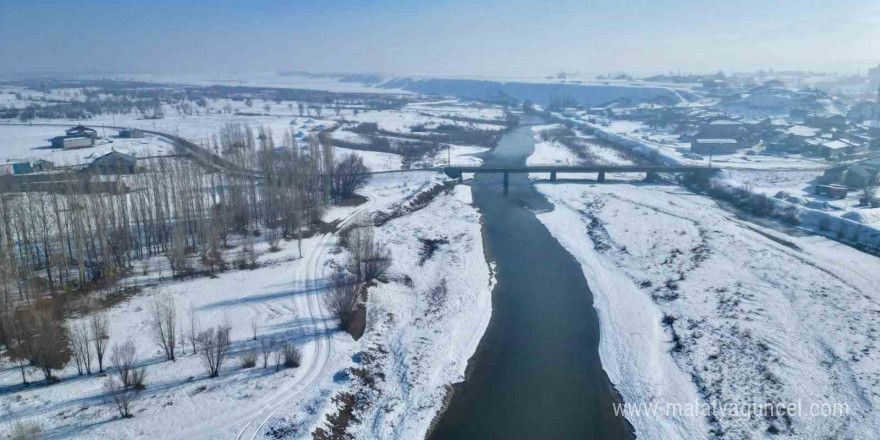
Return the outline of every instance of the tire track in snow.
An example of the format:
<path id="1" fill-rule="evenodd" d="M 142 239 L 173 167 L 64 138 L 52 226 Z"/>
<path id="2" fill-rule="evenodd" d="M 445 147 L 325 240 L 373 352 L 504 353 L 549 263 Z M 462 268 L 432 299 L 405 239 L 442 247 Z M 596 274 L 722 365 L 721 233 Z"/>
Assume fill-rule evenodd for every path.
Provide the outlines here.
<path id="1" fill-rule="evenodd" d="M 239 433 L 237 440 L 248 438 L 253 439 L 260 437 L 264 427 L 281 409 L 287 407 L 282 404 L 304 397 L 305 392 L 314 387 L 325 377 L 330 365 L 330 358 L 332 354 L 332 340 L 326 320 L 328 316 L 318 296 L 324 286 L 318 285 L 318 281 L 324 278 L 324 272 L 323 257 L 327 248 L 335 238 L 335 234 L 325 234 L 310 254 L 308 264 L 303 266 L 306 272 L 300 279 L 307 279 L 306 286 L 307 291 L 306 302 L 313 328 L 318 331 L 323 330 L 323 335 L 318 342 L 317 352 L 320 362 L 313 362 L 303 378 L 285 387 L 273 401 L 267 404 L 258 412 L 254 414 L 254 418 L 245 425 Z M 340 228 L 348 224 L 365 209 L 361 208 L 352 212 L 339 223 Z M 263 420 L 258 425 L 254 424 L 259 418 Z"/>

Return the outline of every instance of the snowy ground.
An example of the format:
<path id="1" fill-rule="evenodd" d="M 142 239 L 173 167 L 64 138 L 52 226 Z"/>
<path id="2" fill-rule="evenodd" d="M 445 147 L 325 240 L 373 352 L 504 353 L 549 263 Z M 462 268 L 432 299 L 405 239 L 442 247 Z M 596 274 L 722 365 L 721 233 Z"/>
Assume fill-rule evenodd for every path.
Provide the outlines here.
<path id="1" fill-rule="evenodd" d="M 878 259 L 821 237 L 793 237 L 740 220 L 708 198 L 690 193 L 677 186 L 620 181 L 606 184 L 538 183 L 537 188 L 554 204 L 555 210 L 538 216 L 556 238 L 580 261 L 594 296 L 602 333 L 600 354 L 610 378 L 629 405 L 659 405 L 660 410 L 651 414 L 627 412 L 640 438 L 705 438 L 723 434 L 727 438 L 760 438 L 775 432 L 808 439 L 841 438 L 875 438 L 880 432 L 880 418 L 872 409 L 880 397 L 880 354 L 875 346 L 877 328 L 874 316 L 880 305 Z M 730 409 L 715 412 L 717 418 L 665 411 L 667 403 L 682 405 L 695 402 L 726 405 L 775 403 L 799 404 L 800 411 L 750 418 L 733 415 Z M 846 405 L 846 415 L 812 416 L 812 404 Z"/>
<path id="2" fill-rule="evenodd" d="M 310 438 L 310 433 L 336 411 L 333 396 L 358 388 L 352 369 L 363 367 L 365 355 L 381 347 L 390 351 L 387 360 L 372 364 L 386 379 L 377 386 L 370 417 L 350 430 L 379 439 L 394 432 L 407 433 L 400 438 L 414 438 L 423 435 L 442 402 L 446 386 L 463 378 L 465 366 L 487 324 L 491 308 L 491 271 L 483 255 L 479 214 L 470 204 L 470 188 L 461 186 L 440 195 L 428 206 L 378 227 L 378 238 L 389 246 L 394 259 L 388 282 L 369 289 L 367 334 L 358 342 L 336 329 L 319 298 L 333 267 L 345 261 L 345 253 L 335 253 L 335 234 L 320 235 L 304 240 L 301 259 L 295 241 L 282 242 L 282 251 L 268 254 L 265 243 L 258 244 L 260 268 L 253 270 L 236 270 L 205 278 L 146 286 L 142 294 L 108 310 L 111 326 L 111 345 L 130 339 L 138 346 L 139 361 L 148 368 L 147 386 L 133 405 L 134 418 L 121 421 L 106 399 L 101 377 L 77 375 L 72 365 L 57 373 L 60 383 L 21 388 L 18 368 L 4 360 L 0 370 L 0 432 L 7 432 L 15 420 L 30 419 L 40 423 L 48 439 L 63 438 L 262 438 L 271 429 L 281 430 L 290 438 Z M 233 348 L 237 354 L 255 348 L 263 338 L 285 339 L 303 349 L 303 363 L 299 368 L 279 371 L 260 368 L 243 369 L 234 358 L 216 379 L 207 378 L 199 358 L 189 349 L 174 362 L 167 362 L 146 334 L 148 304 L 159 294 L 174 298 L 181 322 L 191 307 L 201 329 L 227 321 L 232 325 Z M 342 227 L 360 215 L 386 210 L 435 185 L 443 178 L 435 173 L 376 175 L 361 192 L 369 198 L 362 206 L 332 208 L 324 219 L 339 222 Z M 448 238 L 448 242 L 422 261 L 421 239 Z M 251 323 L 257 324 L 258 341 L 252 340 Z M 433 294 L 440 285 L 446 286 L 444 295 Z M 31 370 L 30 379 L 36 381 L 40 377 Z M 166 262 L 156 258 L 154 269 Z"/>

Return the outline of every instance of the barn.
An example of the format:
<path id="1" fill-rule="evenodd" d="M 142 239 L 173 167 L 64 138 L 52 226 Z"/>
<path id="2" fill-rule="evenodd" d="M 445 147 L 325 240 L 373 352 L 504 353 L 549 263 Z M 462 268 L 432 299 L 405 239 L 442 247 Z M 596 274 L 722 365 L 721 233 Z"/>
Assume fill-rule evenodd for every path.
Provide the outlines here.
<path id="1" fill-rule="evenodd" d="M 112 151 L 95 159 L 86 167 L 85 171 L 90 173 L 110 175 L 121 174 L 132 174 L 136 172 L 137 168 L 137 159 L 132 155 L 116 151 Z"/>

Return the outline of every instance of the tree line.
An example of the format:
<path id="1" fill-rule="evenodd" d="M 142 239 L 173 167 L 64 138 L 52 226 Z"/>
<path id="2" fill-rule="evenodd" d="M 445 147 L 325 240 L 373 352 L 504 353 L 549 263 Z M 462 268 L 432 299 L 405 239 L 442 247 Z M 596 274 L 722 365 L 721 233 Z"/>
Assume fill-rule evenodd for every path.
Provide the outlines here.
<path id="1" fill-rule="evenodd" d="M 367 180 L 369 171 L 359 156 L 351 155 L 336 161 L 330 134 L 312 134 L 306 142 L 300 142 L 287 130 L 277 147 L 271 130 L 228 123 L 211 140 L 212 147 L 228 161 L 246 169 L 259 170 L 259 177 L 218 170 L 207 171 L 193 161 L 177 158 L 150 159 L 149 164 L 133 175 L 94 176 L 90 179 L 122 181 L 129 190 L 121 193 L 91 190 L 86 179 L 71 178 L 51 191 L 23 191 L 0 187 L 0 344 L 9 354 L 18 353 L 23 364 L 44 369 L 47 379 L 72 358 L 79 365 L 84 345 L 76 343 L 87 330 L 63 325 L 68 299 L 112 286 L 116 281 L 141 269 L 145 276 L 158 262 L 167 262 L 173 277 L 185 277 L 225 270 L 231 263 L 241 268 L 256 266 L 254 243 L 261 236 L 275 249 L 282 238 L 301 242 L 308 228 L 319 223 L 328 205 L 349 197 Z M 244 244 L 238 260 L 230 262 L 224 260 L 232 236 Z M 35 346 L 45 347 L 53 356 L 30 349 Z"/>

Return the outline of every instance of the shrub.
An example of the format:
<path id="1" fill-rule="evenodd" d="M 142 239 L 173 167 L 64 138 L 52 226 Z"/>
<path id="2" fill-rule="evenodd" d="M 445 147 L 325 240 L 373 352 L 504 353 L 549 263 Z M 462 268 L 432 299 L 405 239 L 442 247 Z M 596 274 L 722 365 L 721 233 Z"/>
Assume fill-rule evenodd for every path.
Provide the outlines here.
<path id="1" fill-rule="evenodd" d="M 256 366 L 256 362 L 257 360 L 255 352 L 246 352 L 239 356 L 239 360 L 242 368 L 252 368 Z"/>
<path id="2" fill-rule="evenodd" d="M 12 427 L 9 438 L 12 440 L 41 440 L 43 437 L 42 428 L 35 421 L 16 421 Z"/>
<path id="3" fill-rule="evenodd" d="M 139 367 L 141 368 L 136 368 L 131 371 L 130 378 L 131 384 L 131 388 L 138 391 L 145 389 L 145 380 L 147 376 L 147 372 L 146 367 Z"/>
<path id="4" fill-rule="evenodd" d="M 301 351 L 298 347 L 291 345 L 284 345 L 282 347 L 283 365 L 287 368 L 296 368 L 300 366 L 302 356 Z"/>
<path id="5" fill-rule="evenodd" d="M 340 323 L 341 328 L 345 329 L 350 321 L 355 311 L 359 298 L 360 284 L 355 278 L 347 276 L 343 273 L 337 273 L 333 278 L 331 286 L 324 293 L 323 300 L 326 307 L 330 312 Z"/>

